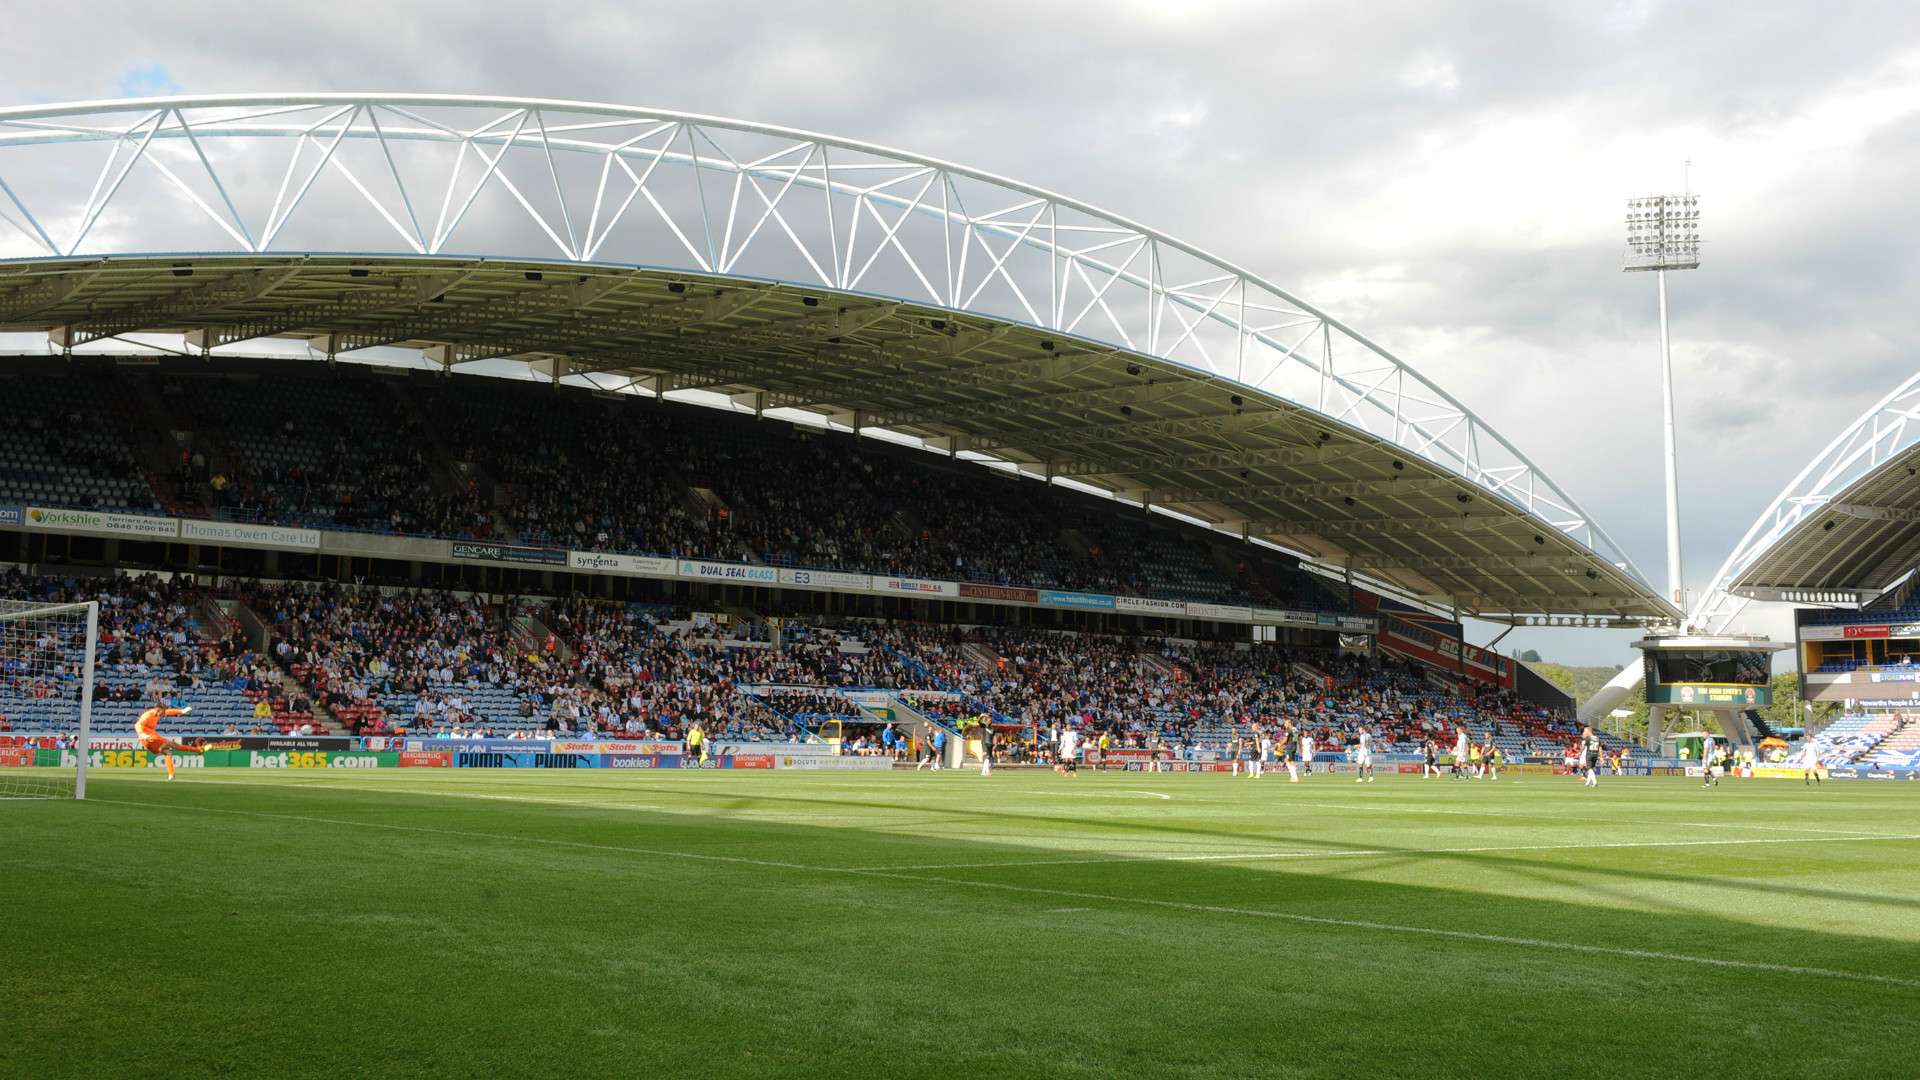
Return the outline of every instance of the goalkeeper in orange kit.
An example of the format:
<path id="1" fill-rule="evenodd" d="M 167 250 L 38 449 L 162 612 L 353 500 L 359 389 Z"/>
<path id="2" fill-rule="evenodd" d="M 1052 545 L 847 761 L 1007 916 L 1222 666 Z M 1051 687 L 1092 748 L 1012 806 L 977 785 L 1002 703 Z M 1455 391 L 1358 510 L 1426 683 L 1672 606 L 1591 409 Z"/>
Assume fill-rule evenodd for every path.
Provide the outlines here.
<path id="1" fill-rule="evenodd" d="M 141 747 L 149 753 L 161 756 L 165 762 L 169 781 L 175 778 L 174 753 L 201 755 L 211 749 L 231 748 L 237 743 L 209 744 L 203 740 L 191 745 L 159 735 L 156 729 L 161 718 L 185 715 L 193 711 L 191 706 L 176 708 L 162 705 L 144 710 L 136 720 L 135 732 Z"/>

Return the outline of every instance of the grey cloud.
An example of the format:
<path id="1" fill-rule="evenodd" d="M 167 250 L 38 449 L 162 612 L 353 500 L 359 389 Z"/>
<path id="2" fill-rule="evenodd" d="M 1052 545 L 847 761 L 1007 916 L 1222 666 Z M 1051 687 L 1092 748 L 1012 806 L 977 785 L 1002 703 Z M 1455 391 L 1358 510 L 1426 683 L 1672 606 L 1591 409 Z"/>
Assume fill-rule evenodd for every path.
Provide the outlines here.
<path id="1" fill-rule="evenodd" d="M 1617 206 L 1567 205 L 1567 216 L 1595 216 L 1591 241 L 1355 244 L 1355 208 L 1388 186 L 1435 139 L 1451 146 L 1515 114 L 1556 113 L 1596 143 L 1648 128 L 1760 131 L 1822 97 L 1870 78 L 1920 39 L 1920 14 L 1909 4 L 1422 4 L 1195 5 L 1035 4 L 572 4 L 562 7 L 473 2 L 399 5 L 229 4 L 43 6 L 12 22 L 0 98 L 20 102 L 104 97 L 156 64 L 187 93 L 305 89 L 421 90 L 606 100 L 739 116 L 898 145 L 1062 191 L 1190 240 L 1287 285 L 1348 279 L 1378 282 L 1331 308 L 1457 393 L 1561 482 L 1658 577 L 1662 557 L 1651 283 L 1618 273 Z M 1707 267 L 1674 282 L 1691 578 L 1700 584 L 1774 492 L 1841 425 L 1920 364 L 1914 245 L 1920 230 L 1920 113 L 1874 132 L 1843 161 L 1802 160 L 1800 147 L 1779 148 L 1792 185 L 1765 226 L 1712 234 Z M 1451 86 L 1406 86 L 1402 75 L 1414 64 L 1451 68 Z M 1616 645 L 1571 637 L 1565 649 L 1617 653 Z M 1465 177 L 1489 164 L 1465 156 L 1443 167 Z M 1718 175 L 1723 193 L 1747 178 Z"/>

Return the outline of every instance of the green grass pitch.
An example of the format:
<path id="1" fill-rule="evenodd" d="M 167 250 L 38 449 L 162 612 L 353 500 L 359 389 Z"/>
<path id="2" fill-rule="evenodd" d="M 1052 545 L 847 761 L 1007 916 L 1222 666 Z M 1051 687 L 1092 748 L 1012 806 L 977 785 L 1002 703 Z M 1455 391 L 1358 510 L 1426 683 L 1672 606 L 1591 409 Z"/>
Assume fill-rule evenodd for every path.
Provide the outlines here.
<path id="1" fill-rule="evenodd" d="M 0 804 L 0 1076 L 36 1077 L 286 1076 L 1377 1077 L 1593 1076 L 1910 1077 L 1920 1074 L 1920 784 L 1729 782 L 1709 792 L 1682 778 L 1609 779 L 1597 791 L 1544 775 L 1482 783 L 1317 776 L 1304 783 L 1190 775 L 974 773 L 184 772 L 180 780 L 97 770 L 87 800 Z"/>

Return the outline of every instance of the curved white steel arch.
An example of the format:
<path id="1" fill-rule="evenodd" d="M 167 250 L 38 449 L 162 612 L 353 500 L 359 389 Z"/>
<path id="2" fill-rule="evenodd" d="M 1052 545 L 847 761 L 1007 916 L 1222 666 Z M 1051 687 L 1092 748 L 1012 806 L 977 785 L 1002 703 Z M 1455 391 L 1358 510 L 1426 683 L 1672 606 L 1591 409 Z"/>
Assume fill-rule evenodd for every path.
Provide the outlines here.
<path id="1" fill-rule="evenodd" d="M 1689 623 L 1709 633 L 1724 633 L 1751 601 L 1730 592 L 1734 584 L 1747 569 L 1806 518 L 1875 469 L 1920 442 L 1920 373 L 1914 374 L 1873 405 L 1829 443 L 1785 487 L 1749 529 L 1718 570 L 1709 589 L 1689 615 Z"/>
<path id="2" fill-rule="evenodd" d="M 1713 636 L 1730 632 L 1751 601 L 1732 592 L 1733 585 L 1747 569 L 1793 531 L 1796 526 L 1881 465 L 1920 443 L 1920 375 L 1918 371 L 1874 404 L 1834 438 L 1790 480 L 1739 541 L 1717 571 L 1709 588 L 1688 614 L 1686 629 Z M 1582 722 L 1594 723 L 1619 704 L 1643 678 L 1642 663 L 1637 659 L 1624 667 L 1580 708 Z"/>
<path id="3" fill-rule="evenodd" d="M 0 223 L 0 259 L 270 252 L 440 255 L 453 252 L 729 274 L 884 295 L 1090 338 L 1262 390 L 1347 423 L 1446 468 L 1529 513 L 1645 583 L 1629 555 L 1528 459 L 1456 399 L 1373 341 L 1271 282 L 1198 248 L 1072 198 L 937 159 L 801 130 L 686 113 L 557 100 L 438 95 L 313 93 L 96 101 L 0 110 Z"/>

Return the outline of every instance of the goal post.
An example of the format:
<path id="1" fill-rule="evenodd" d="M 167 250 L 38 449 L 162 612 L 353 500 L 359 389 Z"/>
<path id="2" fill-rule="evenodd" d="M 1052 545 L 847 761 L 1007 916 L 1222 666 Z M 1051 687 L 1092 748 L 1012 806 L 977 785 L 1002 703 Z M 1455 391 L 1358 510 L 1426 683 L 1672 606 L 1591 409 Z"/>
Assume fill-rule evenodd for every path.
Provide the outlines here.
<path id="1" fill-rule="evenodd" d="M 7 721 L 0 742 L 21 751 L 0 770 L 0 799 L 84 798 L 91 745 L 91 726 L 98 632 L 98 601 L 54 604 L 30 601 L 0 600 L 0 719 Z M 52 737 L 71 746 L 73 767 L 35 767 L 33 744 Z"/>

